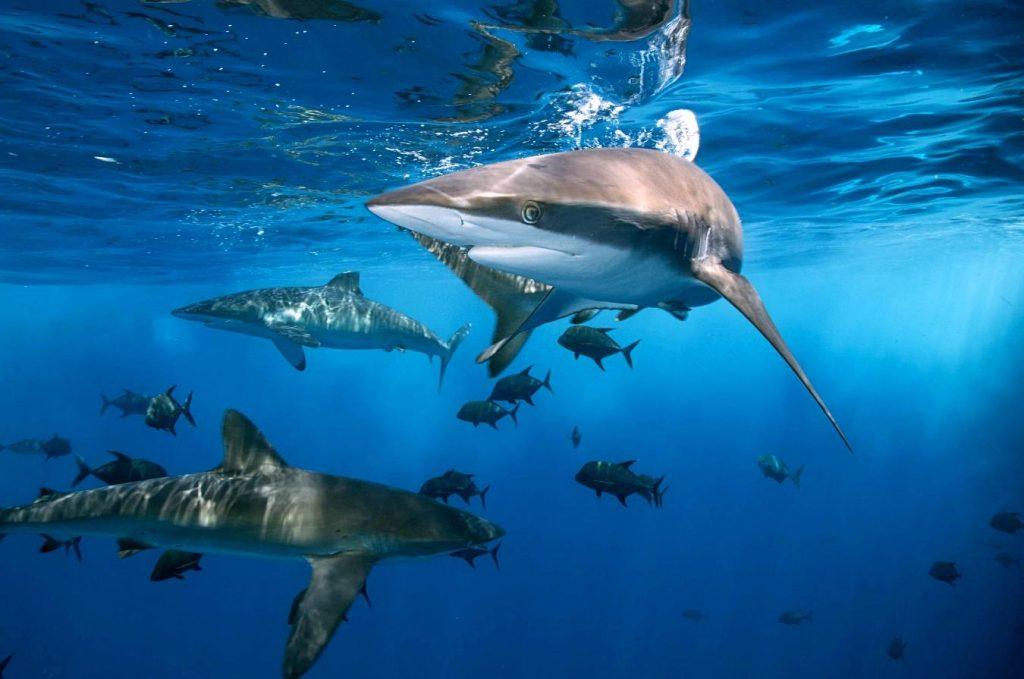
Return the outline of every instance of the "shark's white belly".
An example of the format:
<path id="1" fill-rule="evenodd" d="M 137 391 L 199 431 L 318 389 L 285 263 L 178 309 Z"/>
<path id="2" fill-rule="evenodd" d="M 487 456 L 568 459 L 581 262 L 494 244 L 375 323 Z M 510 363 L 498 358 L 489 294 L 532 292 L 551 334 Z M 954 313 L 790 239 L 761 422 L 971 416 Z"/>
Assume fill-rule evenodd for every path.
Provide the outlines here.
<path id="1" fill-rule="evenodd" d="M 652 306 L 660 302 L 672 300 L 680 301 L 691 296 L 691 290 L 707 288 L 671 265 L 665 258 L 617 247 L 580 240 L 571 244 L 575 250 L 562 250 L 536 246 L 514 247 L 476 246 L 469 251 L 469 257 L 479 264 L 499 270 L 532 278 L 579 297 L 617 304 Z"/>

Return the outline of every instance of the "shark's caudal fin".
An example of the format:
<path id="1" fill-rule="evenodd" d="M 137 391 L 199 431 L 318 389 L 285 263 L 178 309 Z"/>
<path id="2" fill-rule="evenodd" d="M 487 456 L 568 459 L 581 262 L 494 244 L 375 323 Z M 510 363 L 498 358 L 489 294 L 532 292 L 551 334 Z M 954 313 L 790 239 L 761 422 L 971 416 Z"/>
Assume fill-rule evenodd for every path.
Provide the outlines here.
<path id="1" fill-rule="evenodd" d="M 0 663 L 0 679 L 3 679 L 3 674 L 5 670 L 14 656 L 14 654 L 10 654 L 4 658 Z"/>
<path id="2" fill-rule="evenodd" d="M 440 390 L 442 386 L 447 367 L 453 355 L 468 334 L 471 328 L 471 324 L 467 323 L 457 330 L 444 345 L 445 352 L 440 358 L 440 372 L 438 388 Z"/>
<path id="3" fill-rule="evenodd" d="M 822 410 L 847 448 L 852 452 L 852 447 L 837 422 L 784 341 L 768 313 L 755 289 L 746 278 L 729 270 L 717 258 L 693 259 L 691 266 L 693 276 L 720 294 L 744 315 L 772 345 L 789 366 Z"/>
<path id="4" fill-rule="evenodd" d="M 71 485 L 75 487 L 92 474 L 92 470 L 79 455 L 75 455 L 76 461 L 79 470 Z"/>
<path id="5" fill-rule="evenodd" d="M 493 378 L 510 365 L 528 338 L 529 331 L 512 337 L 515 332 L 531 314 L 551 289 L 548 285 L 525 277 L 502 272 L 477 264 L 470 259 L 466 248 L 453 245 L 420 234 L 409 232 L 420 244 L 456 274 L 472 291 L 492 308 L 496 315 L 496 322 L 491 342 L 503 344 L 493 350 L 488 359 L 488 372 Z"/>
<path id="6" fill-rule="evenodd" d="M 799 488 L 802 474 L 805 468 L 804 466 L 800 466 L 797 470 L 790 475 L 790 478 L 795 485 Z"/>
<path id="7" fill-rule="evenodd" d="M 374 562 L 372 555 L 358 552 L 348 552 L 329 557 L 309 557 L 313 573 L 308 587 L 294 601 L 289 618 L 291 632 L 286 646 L 283 670 L 285 679 L 293 679 L 305 673 L 317 659 L 346 615 L 355 598 L 365 591 L 365 581 Z"/>
<path id="8" fill-rule="evenodd" d="M 112 402 L 105 394 L 101 392 L 101 409 L 99 414 L 102 415 L 106 412 L 108 408 L 112 403 Z"/>

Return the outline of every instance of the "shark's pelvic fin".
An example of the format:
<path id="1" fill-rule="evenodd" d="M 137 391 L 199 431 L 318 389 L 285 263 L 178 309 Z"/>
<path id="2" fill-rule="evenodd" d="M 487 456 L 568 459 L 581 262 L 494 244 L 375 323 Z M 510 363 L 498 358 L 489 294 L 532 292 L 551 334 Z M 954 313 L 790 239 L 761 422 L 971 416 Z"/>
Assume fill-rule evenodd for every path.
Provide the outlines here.
<path id="1" fill-rule="evenodd" d="M 152 545 L 147 543 L 130 538 L 121 538 L 117 540 L 118 550 L 118 557 L 121 559 L 127 558 L 145 550 L 152 549 Z"/>
<path id="2" fill-rule="evenodd" d="M 326 284 L 327 287 L 333 287 L 350 291 L 360 295 L 363 294 L 360 287 L 360 276 L 359 272 L 351 271 L 347 271 L 337 275 Z"/>
<path id="3" fill-rule="evenodd" d="M 850 444 L 837 422 L 784 341 L 752 284 L 744 277 L 727 269 L 716 257 L 692 260 L 691 267 L 693 276 L 719 293 L 745 316 L 771 344 L 790 367 L 824 413 L 848 449 L 852 451 Z"/>
<path id="4" fill-rule="evenodd" d="M 550 290 L 550 286 L 526 277 L 503 272 L 480 265 L 470 259 L 466 248 L 453 245 L 416 233 L 411 234 L 418 242 L 455 273 L 473 292 L 490 306 L 496 315 L 496 323 L 491 342 L 505 341 L 489 357 L 488 371 L 492 377 L 501 373 L 514 359 L 528 338 L 528 331 L 510 339 Z"/>
<path id="5" fill-rule="evenodd" d="M 226 410 L 222 425 L 222 437 L 224 449 L 224 460 L 216 470 L 223 473 L 273 472 L 288 466 L 253 423 L 240 412 L 233 410 Z"/>
<path id="6" fill-rule="evenodd" d="M 308 588 L 295 599 L 289 618 L 291 632 L 286 646 L 283 672 L 285 679 L 292 679 L 303 675 L 317 659 L 346 615 L 354 600 L 363 591 L 367 576 L 374 562 L 373 555 L 359 552 L 348 552 L 328 557 L 310 557 L 313 572 Z"/>
<path id="7" fill-rule="evenodd" d="M 278 336 L 271 339 L 274 345 L 288 362 L 297 370 L 302 371 L 306 368 L 306 360 L 303 347 L 282 336 Z"/>

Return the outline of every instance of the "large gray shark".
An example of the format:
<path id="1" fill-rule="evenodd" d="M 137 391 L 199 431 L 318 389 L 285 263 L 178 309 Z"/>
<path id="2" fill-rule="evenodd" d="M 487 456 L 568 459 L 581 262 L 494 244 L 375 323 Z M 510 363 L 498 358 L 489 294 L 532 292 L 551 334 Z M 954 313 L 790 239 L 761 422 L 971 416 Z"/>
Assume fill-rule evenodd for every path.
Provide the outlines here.
<path id="1" fill-rule="evenodd" d="M 137 547 L 149 546 L 195 553 L 218 552 L 248 556 L 308 560 L 313 570 L 309 587 L 297 596 L 290 615 L 291 633 L 285 650 L 284 677 L 299 677 L 315 662 L 364 586 L 370 568 L 386 558 L 431 556 L 481 545 L 503 536 L 503 529 L 475 515 L 442 504 L 422 495 L 350 478 L 330 476 L 290 467 L 245 416 L 229 409 L 223 419 L 224 461 L 210 472 L 155 479 L 66 494 L 52 494 L 26 506 L 0 510 L 0 536 L 7 533 L 44 533 L 50 536 L 110 536 Z"/>
<path id="2" fill-rule="evenodd" d="M 848 448 L 847 439 L 774 325 L 753 285 L 739 273 L 743 258 L 742 227 L 736 208 L 715 181 L 692 162 L 662 152 L 640 149 L 608 148 L 549 154 L 477 167 L 438 177 L 374 197 L 366 206 L 378 216 L 408 230 L 494 308 L 498 318 L 493 344 L 477 358 L 489 362 L 492 376 L 506 367 L 522 346 L 529 332 L 542 324 L 586 310 L 662 308 L 682 320 L 692 308 L 725 298 L 738 309 L 776 349 L 823 411 Z"/>
<path id="3" fill-rule="evenodd" d="M 175 316 L 204 323 L 210 327 L 269 339 L 296 369 L 305 370 L 306 362 L 303 347 L 315 348 L 407 350 L 440 357 L 440 382 L 454 352 L 469 331 L 468 324 L 457 330 L 446 343 L 419 321 L 364 296 L 359 286 L 359 273 L 346 271 L 321 287 L 287 287 L 252 290 L 203 301 L 172 311 Z"/>

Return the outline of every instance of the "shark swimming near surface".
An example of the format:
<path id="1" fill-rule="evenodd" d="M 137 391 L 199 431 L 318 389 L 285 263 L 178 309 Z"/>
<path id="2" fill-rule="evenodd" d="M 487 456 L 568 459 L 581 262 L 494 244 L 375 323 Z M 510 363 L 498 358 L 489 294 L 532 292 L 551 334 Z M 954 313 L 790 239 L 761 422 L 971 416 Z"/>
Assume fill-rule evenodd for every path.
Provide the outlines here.
<path id="1" fill-rule="evenodd" d="M 269 339 L 291 365 L 300 371 L 306 368 L 305 348 L 365 349 L 411 351 L 440 357 L 440 384 L 453 354 L 470 330 L 469 323 L 460 328 L 446 342 L 417 320 L 363 296 L 358 272 L 345 272 L 335 277 L 325 285 L 316 287 L 284 287 L 253 290 L 202 301 L 173 311 L 175 317 L 203 322 L 210 327 Z"/>
<path id="2" fill-rule="evenodd" d="M 55 540 L 94 536 L 119 537 L 123 551 L 135 552 L 147 547 L 189 553 L 190 563 L 197 563 L 202 554 L 214 552 L 256 557 L 308 560 L 313 570 L 309 586 L 295 598 L 289 617 L 291 631 L 285 650 L 283 673 L 286 678 L 300 677 L 312 666 L 346 615 L 355 597 L 365 592 L 366 579 L 373 566 L 384 559 L 424 557 L 480 547 L 505 535 L 501 528 L 479 517 L 418 494 L 370 482 L 312 472 L 289 466 L 245 415 L 229 409 L 222 422 L 224 462 L 209 472 L 147 480 L 64 494 L 51 493 L 28 505 L 0 510 L 0 536 L 11 533 L 41 533 Z"/>
<path id="3" fill-rule="evenodd" d="M 725 298 L 757 328 L 795 373 L 849 449 L 849 441 L 783 339 L 752 284 L 740 272 L 743 257 L 742 226 L 736 208 L 715 181 L 692 162 L 660 151 L 632 148 L 597 148 L 530 157 L 485 165 L 443 175 L 379 195 L 366 203 L 370 212 L 413 233 L 417 241 L 451 269 L 497 313 L 493 344 L 477 357 L 494 377 L 511 363 L 533 329 L 551 321 L 596 309 L 617 309 L 628 314 L 646 308 L 661 308 L 682 321 L 692 309 Z"/>

